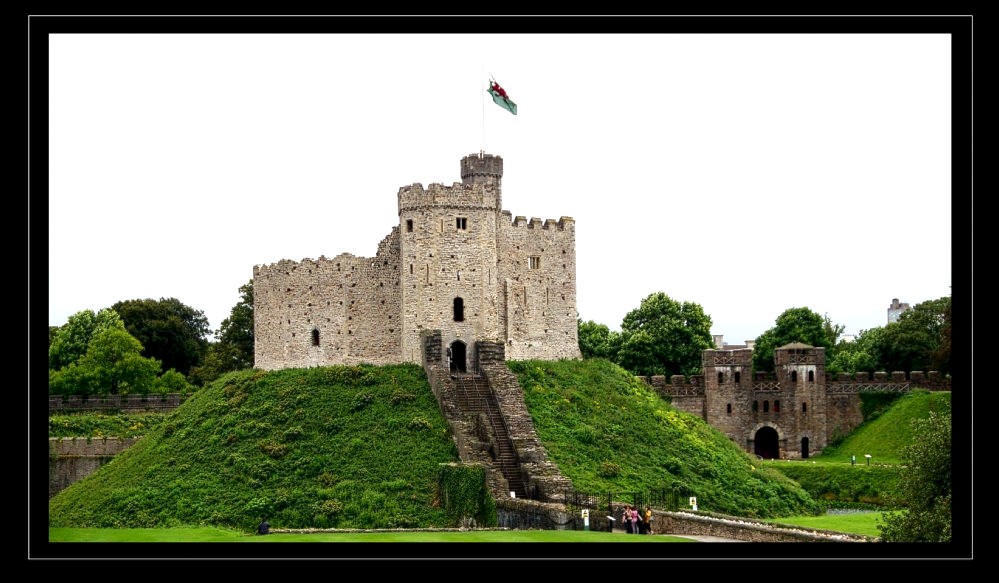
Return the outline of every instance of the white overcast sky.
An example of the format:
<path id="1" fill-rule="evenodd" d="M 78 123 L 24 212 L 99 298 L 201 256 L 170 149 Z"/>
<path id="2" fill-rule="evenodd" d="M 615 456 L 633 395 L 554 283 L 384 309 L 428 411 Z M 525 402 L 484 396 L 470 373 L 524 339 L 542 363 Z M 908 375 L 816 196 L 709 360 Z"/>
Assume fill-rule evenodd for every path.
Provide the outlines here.
<path id="1" fill-rule="evenodd" d="M 884 325 L 892 298 L 913 304 L 950 295 L 952 282 L 951 41 L 947 34 L 419 34 L 409 34 L 51 34 L 49 38 L 48 324 L 61 325 L 78 310 L 100 310 L 122 300 L 172 297 L 204 313 L 214 331 L 229 314 L 257 264 L 350 253 L 370 258 L 398 220 L 396 195 L 402 185 L 460 182 L 459 159 L 482 150 L 504 158 L 503 207 L 515 216 L 576 219 L 578 316 L 619 330 L 623 317 L 652 292 L 701 305 L 725 341 L 734 345 L 761 335 L 787 308 L 808 307 L 854 334 Z M 492 103 L 485 90 L 491 73 L 520 108 L 516 117 Z"/>

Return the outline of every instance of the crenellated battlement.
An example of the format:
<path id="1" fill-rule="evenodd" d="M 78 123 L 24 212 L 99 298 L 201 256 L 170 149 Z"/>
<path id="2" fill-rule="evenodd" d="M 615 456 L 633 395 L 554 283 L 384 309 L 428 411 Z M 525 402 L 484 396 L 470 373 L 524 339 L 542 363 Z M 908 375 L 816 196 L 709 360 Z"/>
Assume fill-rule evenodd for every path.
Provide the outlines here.
<path id="1" fill-rule="evenodd" d="M 528 221 L 526 217 L 519 215 L 511 219 L 512 215 L 510 211 L 503 210 L 502 216 L 510 221 L 510 225 L 514 227 L 524 227 L 530 229 L 557 230 L 564 231 L 568 227 L 576 223 L 572 217 L 563 216 L 558 220 L 549 218 L 543 221 L 539 218 L 533 217 Z"/>
<path id="2" fill-rule="evenodd" d="M 669 399 L 673 407 L 700 417 L 747 451 L 765 459 L 807 458 L 820 452 L 832 440 L 851 431 L 864 421 L 862 393 L 904 393 L 916 389 L 947 391 L 951 389 L 950 379 L 935 371 L 883 372 L 832 375 L 825 372 L 825 348 L 792 342 L 774 350 L 774 372 L 752 372 L 752 348 L 708 349 L 702 352 L 702 374 L 688 378 L 676 374 L 667 381 L 663 376 L 639 377 L 660 395 Z"/>
<path id="3" fill-rule="evenodd" d="M 466 184 L 489 181 L 498 184 L 503 175 L 503 161 L 502 157 L 479 152 L 462 158 L 460 164 L 462 181 Z"/>
<path id="4" fill-rule="evenodd" d="M 414 183 L 397 189 L 399 221 L 379 244 L 374 259 L 345 253 L 333 258 L 286 260 L 254 267 L 254 366 L 265 370 L 334 364 L 422 362 L 420 334 L 427 330 L 439 330 L 458 371 L 476 365 L 479 339 L 501 339 L 510 359 L 546 359 L 579 358 L 575 281 L 575 225 L 573 218 L 517 220 L 501 206 L 502 157 L 479 153 L 461 159 L 461 183 Z"/>
<path id="5" fill-rule="evenodd" d="M 275 276 L 284 277 L 292 276 L 297 272 L 305 272 L 310 274 L 314 271 L 326 269 L 332 266 L 336 271 L 372 259 L 354 255 L 350 253 L 342 253 L 333 258 L 327 258 L 324 254 L 317 258 L 304 258 L 299 261 L 285 259 L 269 264 L 254 265 L 254 278 Z M 386 236 L 387 241 L 392 235 Z"/>
<path id="6" fill-rule="evenodd" d="M 693 375 L 688 378 L 683 375 L 671 375 L 668 383 L 665 376 L 661 375 L 650 376 L 652 377 L 639 376 L 638 378 L 650 386 L 659 394 L 663 396 L 704 396 L 704 375 Z"/>
<path id="7" fill-rule="evenodd" d="M 497 212 L 500 206 L 500 192 L 498 186 L 491 184 L 473 184 L 453 183 L 450 187 L 440 183 L 431 183 L 426 189 L 419 183 L 415 183 L 408 186 L 401 187 L 398 192 L 398 209 L 399 213 L 436 207 L 443 208 L 467 208 Z"/>

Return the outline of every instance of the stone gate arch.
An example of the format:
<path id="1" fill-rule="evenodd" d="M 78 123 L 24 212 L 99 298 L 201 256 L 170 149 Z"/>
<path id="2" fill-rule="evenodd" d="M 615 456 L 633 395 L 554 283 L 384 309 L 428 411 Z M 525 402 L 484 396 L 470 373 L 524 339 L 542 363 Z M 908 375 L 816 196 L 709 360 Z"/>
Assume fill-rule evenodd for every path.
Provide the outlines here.
<path id="1" fill-rule="evenodd" d="M 779 426 L 769 422 L 764 422 L 756 425 L 750 432 L 748 437 L 748 441 L 754 454 L 763 459 L 781 459 L 781 445 L 784 441 L 785 437 Z"/>

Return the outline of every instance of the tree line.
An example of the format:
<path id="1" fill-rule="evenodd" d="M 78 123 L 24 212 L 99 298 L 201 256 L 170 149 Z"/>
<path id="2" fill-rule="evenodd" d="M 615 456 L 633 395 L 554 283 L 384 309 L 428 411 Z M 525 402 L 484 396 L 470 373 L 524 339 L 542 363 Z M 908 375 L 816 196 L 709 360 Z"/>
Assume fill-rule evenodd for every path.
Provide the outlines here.
<path id="1" fill-rule="evenodd" d="M 950 375 L 951 317 L 951 297 L 943 297 L 920 303 L 902 313 L 897 322 L 863 331 L 854 339 L 842 338 L 844 327 L 806 307 L 789 308 L 776 318 L 775 325 L 754 340 L 752 362 L 753 372 L 774 372 L 774 350 L 789 343 L 798 342 L 826 349 L 826 370 L 829 374 L 887 371 L 938 371 L 945 375 Z M 635 375 L 646 376 L 701 375 L 701 351 L 715 347 L 710 332 L 712 320 L 697 303 L 675 301 L 660 291 L 643 298 L 639 307 L 625 315 L 618 333 L 604 324 L 578 319 L 579 347 L 584 358 L 597 357 L 609 359 Z"/>
<path id="2" fill-rule="evenodd" d="M 96 312 L 87 309 L 75 314 L 63 325 L 49 327 L 49 394 L 94 396 L 180 392 L 189 392 L 231 371 L 254 367 L 253 280 L 239 287 L 240 299 L 209 341 L 210 328 L 204 313 L 173 298 L 126 300 Z M 775 325 L 755 339 L 752 361 L 753 372 L 773 372 L 774 349 L 794 341 L 825 348 L 827 373 L 930 370 L 950 374 L 951 299 L 945 297 L 919 303 L 888 325 L 863 331 L 851 342 L 841 337 L 844 327 L 804 306 L 787 309 L 775 319 Z M 625 314 L 619 332 L 610 330 L 607 325 L 578 319 L 579 346 L 583 358 L 604 357 L 637 376 L 701 375 L 701 351 L 715 347 L 710 330 L 713 321 L 698 303 L 677 301 L 660 291 L 643 298 L 639 307 Z"/>
<path id="3" fill-rule="evenodd" d="M 49 394 L 94 396 L 182 392 L 190 392 L 228 372 L 252 367 L 254 360 L 253 288 L 251 280 L 239 288 L 240 299 L 215 333 L 215 341 L 209 340 L 210 328 L 203 311 L 192 308 L 173 298 L 127 300 L 98 311 L 84 310 L 72 315 L 63 326 L 49 326 Z"/>

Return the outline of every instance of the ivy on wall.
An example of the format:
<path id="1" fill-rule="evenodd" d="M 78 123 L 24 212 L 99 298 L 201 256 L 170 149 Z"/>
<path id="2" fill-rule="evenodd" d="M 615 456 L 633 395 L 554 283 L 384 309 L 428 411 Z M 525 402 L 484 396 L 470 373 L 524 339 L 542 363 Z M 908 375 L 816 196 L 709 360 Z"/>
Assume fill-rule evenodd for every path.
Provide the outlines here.
<path id="1" fill-rule="evenodd" d="M 448 463 L 439 465 L 438 478 L 438 498 L 448 517 L 457 525 L 465 525 L 471 520 L 477 527 L 492 527 L 498 525 L 496 505 L 487 487 L 485 469 L 481 464 Z"/>

